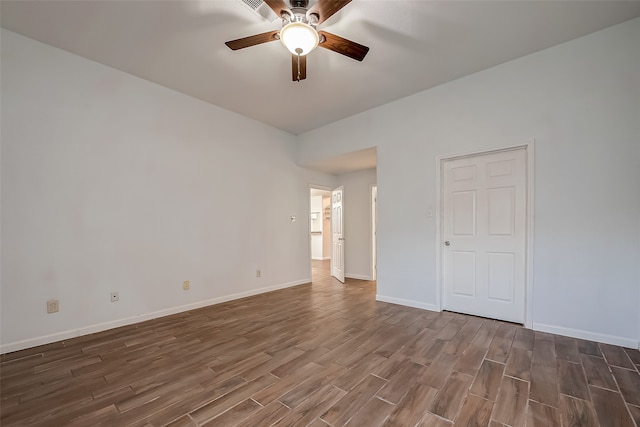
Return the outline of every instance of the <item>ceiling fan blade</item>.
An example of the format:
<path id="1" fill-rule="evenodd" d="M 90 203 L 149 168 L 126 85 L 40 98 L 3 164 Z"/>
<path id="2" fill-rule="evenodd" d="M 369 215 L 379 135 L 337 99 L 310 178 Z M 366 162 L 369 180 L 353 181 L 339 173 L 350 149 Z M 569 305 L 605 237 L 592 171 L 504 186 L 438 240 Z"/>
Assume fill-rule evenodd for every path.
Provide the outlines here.
<path id="1" fill-rule="evenodd" d="M 324 37 L 324 41 L 319 44 L 319 46 L 336 52 L 349 57 L 358 61 L 362 61 L 369 51 L 369 47 L 357 43 L 325 31 L 318 31 L 318 34 Z"/>
<path id="2" fill-rule="evenodd" d="M 292 55 L 292 81 L 298 81 L 306 79 L 306 61 L 307 55 L 298 57 L 297 55 Z M 300 59 L 299 68 L 298 67 L 298 58 Z M 299 75 L 298 73 L 299 70 Z"/>
<path id="3" fill-rule="evenodd" d="M 272 41 L 278 40 L 278 36 L 279 32 L 278 30 L 268 32 L 254 35 L 235 40 L 224 42 L 228 47 L 233 50 L 237 50 Z"/>
<path id="4" fill-rule="evenodd" d="M 274 12 L 279 18 L 282 17 L 283 13 L 290 14 L 288 15 L 292 16 L 291 10 L 289 8 L 284 1 L 285 0 L 264 0 L 264 3 L 268 5 Z"/>
<path id="5" fill-rule="evenodd" d="M 317 2 L 309 9 L 308 14 L 314 14 L 318 15 L 319 19 L 318 25 L 322 23 L 345 6 L 352 1 L 350 0 L 317 0 Z"/>

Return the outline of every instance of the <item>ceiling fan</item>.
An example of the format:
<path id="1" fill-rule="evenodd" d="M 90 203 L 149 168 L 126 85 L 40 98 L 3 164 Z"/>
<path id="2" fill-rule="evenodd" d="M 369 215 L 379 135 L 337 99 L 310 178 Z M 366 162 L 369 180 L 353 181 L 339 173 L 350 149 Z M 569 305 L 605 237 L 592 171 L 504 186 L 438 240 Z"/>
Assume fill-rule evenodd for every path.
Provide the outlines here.
<path id="1" fill-rule="evenodd" d="M 254 35 L 224 43 L 232 50 L 237 50 L 279 39 L 292 54 L 292 81 L 298 81 L 306 79 L 306 55 L 319 46 L 349 57 L 361 62 L 369 51 L 368 47 L 330 33 L 316 30 L 317 25 L 321 24 L 349 3 L 352 0 L 318 0 L 312 7 L 308 8 L 309 0 L 290 0 L 291 8 L 286 5 L 284 0 L 263 0 L 282 20 L 282 29 Z"/>

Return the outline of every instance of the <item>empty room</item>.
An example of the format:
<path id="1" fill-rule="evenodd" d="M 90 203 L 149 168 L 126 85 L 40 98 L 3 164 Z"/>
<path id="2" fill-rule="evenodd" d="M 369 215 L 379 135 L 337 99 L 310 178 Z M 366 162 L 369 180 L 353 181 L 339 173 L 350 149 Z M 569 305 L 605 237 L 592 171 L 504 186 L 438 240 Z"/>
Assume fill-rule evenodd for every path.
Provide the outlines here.
<path id="1" fill-rule="evenodd" d="M 0 0 L 0 426 L 331 426 L 640 427 L 640 1 L 258 0 L 81 1 L 69 0 Z"/>

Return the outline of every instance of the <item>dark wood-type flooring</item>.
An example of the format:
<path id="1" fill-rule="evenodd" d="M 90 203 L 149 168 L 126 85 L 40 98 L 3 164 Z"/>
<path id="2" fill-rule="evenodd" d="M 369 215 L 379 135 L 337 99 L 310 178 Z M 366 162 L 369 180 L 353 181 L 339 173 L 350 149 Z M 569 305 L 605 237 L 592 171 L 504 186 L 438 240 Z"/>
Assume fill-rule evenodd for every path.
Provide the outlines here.
<path id="1" fill-rule="evenodd" d="M 599 426 L 640 427 L 640 351 L 527 330 L 512 324 L 448 312 L 436 313 L 375 301 L 375 283 L 351 280 L 345 286 L 330 278 L 324 262 L 314 263 L 314 285 L 303 285 L 1 356 L 1 425 L 100 426 L 368 426 Z"/>

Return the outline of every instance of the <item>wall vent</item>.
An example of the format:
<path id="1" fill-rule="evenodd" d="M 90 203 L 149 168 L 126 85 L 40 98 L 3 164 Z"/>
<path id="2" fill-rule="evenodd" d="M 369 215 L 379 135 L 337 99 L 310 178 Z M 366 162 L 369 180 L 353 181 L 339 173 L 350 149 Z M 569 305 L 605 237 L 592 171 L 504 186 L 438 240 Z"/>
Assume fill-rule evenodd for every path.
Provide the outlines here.
<path id="1" fill-rule="evenodd" d="M 254 10 L 256 10 L 264 3 L 263 0 L 243 0 L 241 1 L 250 7 Z"/>
<path id="2" fill-rule="evenodd" d="M 263 0 L 240 0 L 249 7 L 256 13 L 269 22 L 273 22 L 279 18 L 267 4 L 265 4 Z"/>

